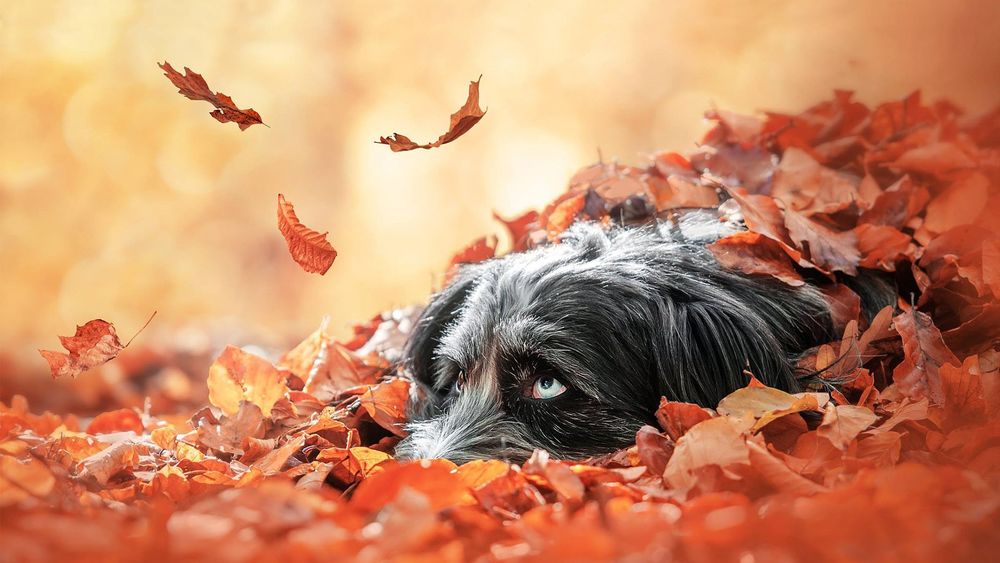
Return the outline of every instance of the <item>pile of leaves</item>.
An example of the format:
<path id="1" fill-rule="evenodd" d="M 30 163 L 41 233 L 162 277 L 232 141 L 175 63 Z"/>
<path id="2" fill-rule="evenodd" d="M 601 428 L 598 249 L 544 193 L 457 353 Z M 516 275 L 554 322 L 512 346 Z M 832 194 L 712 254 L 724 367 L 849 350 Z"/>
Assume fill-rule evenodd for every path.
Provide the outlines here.
<path id="1" fill-rule="evenodd" d="M 743 219 L 748 230 L 713 243 L 712 252 L 728 267 L 798 285 L 818 284 L 830 300 L 844 337 L 805 353 L 800 365 L 841 384 L 790 395 L 753 380 L 711 409 L 663 398 L 653 426 L 639 428 L 634 446 L 594 460 L 556 460 L 540 450 L 522 465 L 487 459 L 458 466 L 445 460 L 396 461 L 392 449 L 404 434 L 410 379 L 398 361 L 417 310 L 386 312 L 356 327 L 353 340 L 335 343 L 322 327 L 275 362 L 231 346 L 218 355 L 207 376 L 209 406 L 192 413 L 154 413 L 149 409 L 117 408 L 83 422 L 73 415 L 35 414 L 22 397 L 0 406 L 0 540 L 6 560 L 141 561 L 175 558 L 218 561 L 356 559 L 422 561 L 497 560 L 975 560 L 1000 551 L 1000 222 L 1000 111 L 970 119 L 949 103 L 923 104 L 917 94 L 871 109 L 838 91 L 833 98 L 797 115 L 746 116 L 710 111 L 714 126 L 693 154 L 660 153 L 643 168 L 600 162 L 574 175 L 567 192 L 543 209 L 507 221 L 512 251 L 555 243 L 572 221 L 588 219 L 613 225 L 675 219 L 692 209 L 716 209 L 721 219 Z M 899 304 L 868 320 L 861 318 L 859 298 L 841 282 L 864 268 L 890 272 L 900 290 Z M 71 367 L 122 347 L 112 329 L 86 325 L 63 341 L 69 353 L 58 365 Z M 482 238 L 454 256 L 453 265 L 491 258 L 498 251 L 496 238 Z"/>

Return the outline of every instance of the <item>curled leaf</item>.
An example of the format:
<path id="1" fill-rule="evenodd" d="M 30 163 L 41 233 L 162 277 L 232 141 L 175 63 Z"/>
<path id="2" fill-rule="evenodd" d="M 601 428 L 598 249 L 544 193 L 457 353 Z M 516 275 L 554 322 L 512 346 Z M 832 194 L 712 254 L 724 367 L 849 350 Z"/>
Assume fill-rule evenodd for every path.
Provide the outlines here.
<path id="1" fill-rule="evenodd" d="M 209 113 L 215 119 L 221 123 L 234 122 L 242 131 L 255 124 L 263 124 L 260 114 L 252 109 L 239 109 L 231 98 L 220 92 L 212 92 L 204 78 L 199 74 L 186 67 L 184 76 L 176 71 L 167 61 L 158 65 L 164 70 L 165 76 L 178 88 L 178 92 L 192 100 L 210 102 L 216 109 Z"/>
<path id="2" fill-rule="evenodd" d="M 479 107 L 479 86 L 481 78 L 470 83 L 468 97 L 464 105 L 457 111 L 451 115 L 449 129 L 434 142 L 425 144 L 418 144 L 402 134 L 395 133 L 387 137 L 382 137 L 375 143 L 388 145 L 393 152 L 435 148 L 453 141 L 467 132 L 487 113 Z"/>
<path id="3" fill-rule="evenodd" d="M 326 238 L 327 232 L 320 233 L 305 226 L 300 222 L 291 203 L 286 201 L 282 194 L 278 194 L 278 208 L 277 213 L 279 230 L 286 240 L 289 252 L 294 260 L 307 272 L 325 274 L 332 265 L 337 256 L 337 252 Z"/>

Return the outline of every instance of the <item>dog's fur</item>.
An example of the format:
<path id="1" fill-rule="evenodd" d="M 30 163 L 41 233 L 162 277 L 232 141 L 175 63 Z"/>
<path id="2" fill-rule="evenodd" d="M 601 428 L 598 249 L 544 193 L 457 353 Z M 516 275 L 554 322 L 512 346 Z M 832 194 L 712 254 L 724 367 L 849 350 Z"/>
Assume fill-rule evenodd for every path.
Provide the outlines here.
<path id="1" fill-rule="evenodd" d="M 565 459 L 579 459 L 609 452 L 632 443 L 637 429 L 644 424 L 655 424 L 653 416 L 661 396 L 711 407 L 727 394 L 748 384 L 748 371 L 769 386 L 791 391 L 802 390 L 801 374 L 794 372 L 795 357 L 807 348 L 836 338 L 830 311 L 820 292 L 810 284 L 795 288 L 767 276 L 750 276 L 722 268 L 704 245 L 741 228 L 735 223 L 721 223 L 712 213 L 689 215 L 675 225 L 604 229 L 595 224 L 579 223 L 564 235 L 563 242 L 464 267 L 450 285 L 431 300 L 408 343 L 407 365 L 428 396 L 414 411 L 409 436 L 396 448 L 399 458 L 445 457 L 457 462 L 492 457 L 523 461 L 537 447 Z M 875 284 L 853 283 L 868 311 L 879 309 L 895 293 Z M 539 400 L 527 393 L 538 376 L 555 377 L 569 389 L 555 398 Z"/>

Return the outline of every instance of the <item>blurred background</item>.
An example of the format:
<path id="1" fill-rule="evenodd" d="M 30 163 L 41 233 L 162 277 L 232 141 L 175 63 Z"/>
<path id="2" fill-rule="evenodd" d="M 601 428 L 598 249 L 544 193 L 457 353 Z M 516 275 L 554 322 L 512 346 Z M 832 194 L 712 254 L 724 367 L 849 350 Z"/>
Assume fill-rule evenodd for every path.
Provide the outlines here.
<path id="1" fill-rule="evenodd" d="M 706 127 L 702 115 L 711 105 L 746 112 L 767 109 L 795 112 L 828 96 L 833 88 L 853 89 L 867 104 L 898 97 L 920 87 L 928 98 L 948 97 L 971 112 L 985 111 L 1000 100 L 1000 3 L 993 1 L 737 1 L 698 0 L 594 2 L 562 1 L 430 2 L 166 1 L 0 1 L 0 372 L 5 396 L 33 380 L 52 386 L 37 348 L 59 349 L 56 335 L 72 335 L 75 325 L 97 317 L 113 321 L 125 341 L 155 309 L 160 314 L 137 342 L 180 341 L 289 346 L 315 328 L 325 314 L 335 335 L 383 309 L 424 301 L 453 253 L 479 235 L 502 232 L 491 211 L 510 216 L 542 205 L 562 191 L 571 173 L 602 155 L 637 164 L 656 149 L 689 150 Z M 307 275 L 289 257 L 274 218 L 278 191 L 292 201 L 305 225 L 326 231 L 340 255 L 326 276 Z M 203 74 L 211 87 L 258 111 L 271 128 L 221 125 L 208 116 L 210 104 L 183 99 L 156 65 L 165 60 Z M 460 140 L 435 150 L 394 153 L 372 141 L 396 130 L 424 143 L 445 132 L 449 116 L 464 102 L 468 83 L 480 75 L 485 118 Z"/>

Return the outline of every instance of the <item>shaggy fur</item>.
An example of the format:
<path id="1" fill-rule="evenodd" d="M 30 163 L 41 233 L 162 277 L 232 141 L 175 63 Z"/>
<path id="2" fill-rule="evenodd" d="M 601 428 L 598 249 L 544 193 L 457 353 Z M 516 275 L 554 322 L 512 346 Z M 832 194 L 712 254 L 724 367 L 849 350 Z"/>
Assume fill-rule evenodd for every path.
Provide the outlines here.
<path id="1" fill-rule="evenodd" d="M 428 399 L 415 406 L 409 435 L 397 448 L 398 457 L 444 457 L 457 462 L 492 457 L 523 461 L 536 447 L 568 460 L 606 453 L 633 443 L 636 431 L 642 424 L 655 424 L 653 414 L 661 397 L 714 407 L 722 397 L 748 383 L 747 370 L 768 386 L 798 392 L 802 385 L 794 369 L 794 358 L 806 348 L 835 339 L 830 310 L 818 290 L 810 285 L 794 288 L 767 276 L 750 276 L 721 268 L 704 245 L 740 228 L 734 224 L 720 223 L 713 214 L 688 216 L 677 225 L 618 228 L 608 232 L 595 224 L 578 224 L 564 235 L 564 242 L 462 268 L 455 281 L 431 300 L 408 343 L 407 362 L 417 382 L 425 387 Z M 530 390 L 537 377 L 556 377 L 568 390 L 552 399 L 532 399 Z M 856 284 L 868 308 L 877 310 L 891 291 L 867 291 L 863 284 Z"/>

